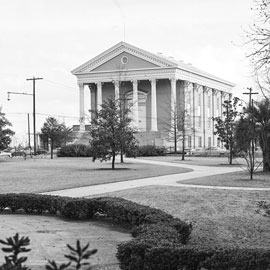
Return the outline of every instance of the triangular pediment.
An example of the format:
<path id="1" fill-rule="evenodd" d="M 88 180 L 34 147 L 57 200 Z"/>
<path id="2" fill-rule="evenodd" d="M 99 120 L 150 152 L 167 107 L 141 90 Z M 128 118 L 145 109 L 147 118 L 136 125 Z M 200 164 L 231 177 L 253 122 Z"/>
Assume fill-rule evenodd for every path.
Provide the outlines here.
<path id="1" fill-rule="evenodd" d="M 85 63 L 72 71 L 72 74 L 76 75 L 94 72 L 110 71 L 117 70 L 125 68 L 126 70 L 137 69 L 160 68 L 168 67 L 172 67 L 177 65 L 175 62 L 143 50 L 131 45 L 124 42 L 120 42 L 114 46 Z"/>

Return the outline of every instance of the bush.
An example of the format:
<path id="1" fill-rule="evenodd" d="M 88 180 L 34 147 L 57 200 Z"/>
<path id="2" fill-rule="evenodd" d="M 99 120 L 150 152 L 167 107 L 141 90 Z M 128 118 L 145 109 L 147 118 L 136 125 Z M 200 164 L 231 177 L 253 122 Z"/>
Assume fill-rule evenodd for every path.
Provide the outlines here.
<path id="1" fill-rule="evenodd" d="M 137 152 L 137 156 L 164 156 L 166 155 L 166 151 L 165 147 L 158 147 L 154 145 L 148 145 L 144 146 L 140 146 Z M 132 153 L 129 153 L 127 150 L 126 155 L 128 157 L 133 157 Z"/>
<path id="2" fill-rule="evenodd" d="M 57 153 L 57 156 L 60 157 L 92 157 L 92 150 L 90 146 L 82 144 L 70 144 L 60 148 Z"/>

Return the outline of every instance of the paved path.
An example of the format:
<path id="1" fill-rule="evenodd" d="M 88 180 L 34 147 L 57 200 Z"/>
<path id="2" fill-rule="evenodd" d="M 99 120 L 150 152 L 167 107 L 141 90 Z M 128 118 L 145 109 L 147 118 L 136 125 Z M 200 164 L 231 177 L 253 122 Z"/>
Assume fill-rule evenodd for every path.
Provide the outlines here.
<path id="1" fill-rule="evenodd" d="M 146 186 L 156 185 L 171 186 L 179 187 L 200 188 L 222 189 L 233 190 L 259 190 L 257 191 L 266 190 L 270 190 L 270 188 L 259 188 L 237 187 L 209 186 L 176 183 L 180 181 L 214 175 L 233 172 L 241 171 L 242 169 L 238 167 L 224 167 L 202 166 L 185 164 L 181 164 L 159 161 L 148 160 L 138 159 L 129 159 L 129 162 L 138 162 L 161 166 L 166 166 L 188 168 L 194 170 L 190 172 L 169 175 L 153 177 L 146 178 L 112 183 L 89 186 L 55 191 L 44 193 L 43 194 L 57 195 L 61 196 L 78 197 L 84 197 L 118 191 L 135 188 Z"/>

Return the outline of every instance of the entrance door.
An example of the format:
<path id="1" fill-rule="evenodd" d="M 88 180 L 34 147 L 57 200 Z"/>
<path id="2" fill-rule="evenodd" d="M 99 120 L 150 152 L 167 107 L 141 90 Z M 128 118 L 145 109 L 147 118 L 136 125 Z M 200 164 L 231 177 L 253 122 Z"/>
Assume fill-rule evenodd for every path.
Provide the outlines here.
<path id="1" fill-rule="evenodd" d="M 139 130 L 144 131 L 146 131 L 146 104 L 145 102 L 141 103 L 139 100 L 138 109 L 138 114 L 139 122 L 138 126 Z"/>

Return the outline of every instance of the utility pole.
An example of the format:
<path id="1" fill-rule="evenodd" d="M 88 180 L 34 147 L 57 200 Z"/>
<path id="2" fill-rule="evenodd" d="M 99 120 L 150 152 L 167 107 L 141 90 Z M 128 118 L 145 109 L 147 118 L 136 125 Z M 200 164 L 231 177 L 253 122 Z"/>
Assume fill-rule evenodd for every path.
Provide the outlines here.
<path id="1" fill-rule="evenodd" d="M 255 146 L 254 139 L 255 131 L 254 114 L 254 105 L 252 97 L 252 95 L 256 94 L 260 94 L 257 92 L 251 92 L 254 90 L 251 87 L 249 88 L 247 88 L 249 92 L 247 93 L 242 93 L 248 95 L 249 95 L 249 107 L 250 107 L 252 111 L 251 115 L 252 131 L 251 149 L 250 171 L 250 175 L 251 181 L 253 178 L 254 169 L 255 163 Z"/>
<path id="2" fill-rule="evenodd" d="M 249 95 L 249 106 L 253 105 L 252 104 L 252 95 L 256 94 L 260 94 L 257 92 L 252 92 L 253 90 L 251 87 L 246 89 L 249 91 L 248 93 L 246 92 L 242 94 Z"/>
<path id="3" fill-rule="evenodd" d="M 28 119 L 28 146 L 31 153 L 31 149 L 30 136 L 30 120 L 29 113 L 27 113 Z"/>
<path id="4" fill-rule="evenodd" d="M 35 81 L 37 80 L 41 80 L 44 78 L 35 78 L 33 75 L 33 78 L 25 79 L 28 81 L 33 81 L 33 126 L 34 142 L 34 155 L 36 155 L 36 120 L 35 103 Z"/>

